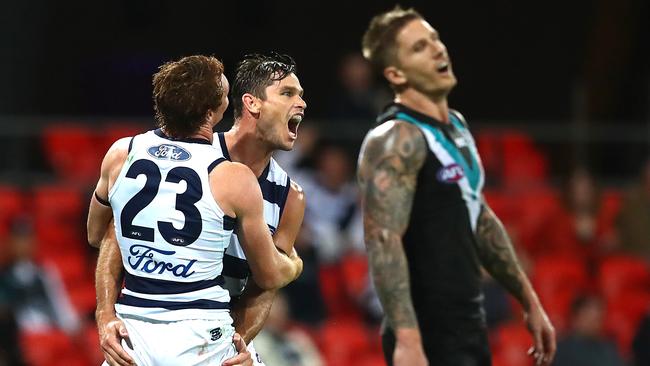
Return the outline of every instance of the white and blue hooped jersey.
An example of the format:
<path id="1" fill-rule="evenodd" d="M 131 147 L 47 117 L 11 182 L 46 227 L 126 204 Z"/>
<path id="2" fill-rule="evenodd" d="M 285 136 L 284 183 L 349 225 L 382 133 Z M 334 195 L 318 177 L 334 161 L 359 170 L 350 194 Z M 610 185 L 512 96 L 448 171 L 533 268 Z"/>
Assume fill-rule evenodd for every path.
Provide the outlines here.
<path id="1" fill-rule="evenodd" d="M 212 169 L 225 160 L 219 149 L 215 149 L 207 139 L 170 139 L 160 129 L 135 136 L 130 140 L 128 157 L 109 194 L 109 201 L 114 212 L 115 227 L 125 270 L 125 285 L 116 305 L 117 313 L 164 321 L 177 321 L 190 319 L 229 320 L 229 293 L 223 288 L 224 280 L 222 274 L 224 252 L 230 241 L 235 223 L 234 219 L 226 216 L 212 195 L 208 176 Z"/>
<path id="2" fill-rule="evenodd" d="M 264 219 L 272 235 L 273 235 L 278 227 L 288 195 L 290 187 L 290 179 L 288 175 L 272 157 L 270 162 L 258 178 L 263 197 L 264 213 Z M 225 281 L 225 288 L 227 288 L 231 297 L 236 297 L 240 295 L 244 289 L 248 278 L 250 275 L 250 270 L 236 233 L 233 233 L 231 240 L 224 257 L 224 265 L 223 274 Z M 226 159 L 231 160 L 228 151 L 223 133 L 220 133 L 214 137 L 213 143 L 221 152 Z"/>

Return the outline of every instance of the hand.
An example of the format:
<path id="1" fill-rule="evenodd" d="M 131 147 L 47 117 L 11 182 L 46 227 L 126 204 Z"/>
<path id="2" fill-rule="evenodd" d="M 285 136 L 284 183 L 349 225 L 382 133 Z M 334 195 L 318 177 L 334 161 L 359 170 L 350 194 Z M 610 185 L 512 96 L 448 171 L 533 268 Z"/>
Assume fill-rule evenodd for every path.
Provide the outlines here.
<path id="1" fill-rule="evenodd" d="M 225 361 L 221 366 L 253 366 L 253 360 L 250 352 L 247 350 L 245 341 L 243 339 L 238 333 L 235 333 L 233 337 L 233 343 L 238 353 L 237 355 Z"/>
<path id="2" fill-rule="evenodd" d="M 129 354 L 125 351 L 121 345 L 121 339 L 129 339 L 129 335 L 123 322 L 117 317 L 114 316 L 107 321 L 98 321 L 98 326 L 100 338 L 100 345 L 105 359 L 110 366 L 132 366 L 136 365 L 134 361 Z"/>
<path id="3" fill-rule="evenodd" d="M 396 344 L 393 356 L 393 366 L 428 366 L 429 364 L 424 352 L 419 331 L 414 329 L 405 329 L 396 331 Z"/>
<path id="4" fill-rule="evenodd" d="M 534 345 L 528 350 L 528 354 L 534 358 L 536 365 L 547 366 L 551 365 L 556 351 L 556 337 L 555 330 L 548 317 L 541 305 L 535 305 L 530 311 L 525 314 L 525 320 L 529 331 L 533 337 Z"/>

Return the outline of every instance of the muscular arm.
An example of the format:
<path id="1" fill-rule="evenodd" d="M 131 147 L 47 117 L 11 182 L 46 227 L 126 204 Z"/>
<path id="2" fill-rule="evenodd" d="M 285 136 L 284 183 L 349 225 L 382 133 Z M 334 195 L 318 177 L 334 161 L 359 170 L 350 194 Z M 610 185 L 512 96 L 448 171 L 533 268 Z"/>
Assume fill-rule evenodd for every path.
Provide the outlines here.
<path id="1" fill-rule="evenodd" d="M 91 246 L 98 248 L 104 236 L 109 223 L 113 216 L 112 208 L 101 203 L 97 200 L 96 195 L 104 201 L 108 201 L 108 194 L 124 163 L 128 154 L 128 146 L 130 138 L 124 138 L 115 142 L 107 152 L 102 162 L 99 180 L 90 201 L 89 212 L 87 220 L 87 229 L 88 241 Z"/>
<path id="2" fill-rule="evenodd" d="M 97 299 L 96 318 L 99 324 L 105 318 L 114 318 L 115 314 L 114 305 L 117 300 L 121 286 L 123 271 L 121 254 L 111 222 L 111 226 L 107 231 L 101 245 L 97 262 L 95 277 L 96 295 Z"/>
<path id="3" fill-rule="evenodd" d="M 531 306 L 537 301 L 537 297 L 526 275 L 520 265 L 509 237 L 504 227 L 501 222 L 484 200 L 481 214 L 478 220 L 476 235 L 476 240 L 479 257 L 485 269 L 500 283 L 521 303 L 525 310 L 529 310 Z"/>
<path id="4" fill-rule="evenodd" d="M 235 329 L 239 332 L 248 344 L 261 330 L 268 315 L 276 293 L 275 289 L 266 291 L 261 289 L 252 281 L 247 285 L 245 290 L 233 308 L 232 313 L 234 320 Z M 305 203 L 304 194 L 301 187 L 292 181 L 285 207 L 284 213 L 281 219 L 276 232 L 273 237 L 276 247 L 286 253 L 290 253 L 294 251 L 293 246 L 299 232 L 303 219 L 305 207 Z M 298 272 L 302 272 L 302 267 L 301 265 Z"/>
<path id="5" fill-rule="evenodd" d="M 525 320 L 529 330 L 533 337 L 534 343 L 531 351 L 537 365 L 542 365 L 546 366 L 552 363 L 556 350 L 556 341 L 555 330 L 543 308 L 530 282 L 518 262 L 515 252 L 508 236 L 502 224 L 488 205 L 484 202 L 477 226 L 476 238 L 478 253 L 481 261 L 486 270 L 510 292 L 522 305 L 525 311 Z"/>
<path id="6" fill-rule="evenodd" d="M 261 289 L 269 290 L 281 288 L 296 278 L 303 263 L 294 251 L 287 255 L 279 252 L 276 248 L 263 217 L 263 211 L 262 194 L 256 178 L 248 167 L 239 163 L 225 162 L 215 168 L 210 175 L 210 181 L 213 195 L 225 213 L 237 218 L 238 230 L 238 236 L 249 265 L 253 279 Z M 220 183 L 226 181 L 234 181 L 238 184 L 224 185 Z"/>
<path id="7" fill-rule="evenodd" d="M 370 132 L 362 146 L 359 161 L 358 177 L 362 192 L 365 240 L 372 277 L 390 326 L 394 329 L 399 338 L 400 330 L 405 329 L 417 330 L 419 336 L 416 316 L 411 299 L 408 264 L 403 247 L 402 238 L 409 221 L 418 173 L 424 162 L 426 155 L 426 144 L 422 135 L 416 127 L 403 122 L 387 122 Z"/>

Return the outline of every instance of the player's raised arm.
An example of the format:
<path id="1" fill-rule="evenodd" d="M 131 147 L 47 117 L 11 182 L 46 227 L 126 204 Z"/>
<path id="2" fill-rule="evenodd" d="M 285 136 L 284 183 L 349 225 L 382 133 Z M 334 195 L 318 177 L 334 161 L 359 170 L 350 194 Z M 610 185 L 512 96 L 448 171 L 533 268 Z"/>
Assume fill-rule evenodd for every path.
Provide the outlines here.
<path id="1" fill-rule="evenodd" d="M 285 255 L 279 252 L 275 246 L 263 217 L 263 211 L 262 194 L 256 178 L 248 167 L 238 163 L 226 162 L 219 165 L 210 176 L 211 187 L 215 198 L 225 211 L 230 209 L 236 218 L 238 235 L 250 267 L 253 278 L 259 287 L 267 290 L 281 288 L 296 278 L 302 266 L 302 262 L 295 252 Z M 226 185 L 222 182 L 231 182 Z"/>
<path id="2" fill-rule="evenodd" d="M 359 159 L 358 178 L 362 193 L 365 240 L 372 277 L 390 326 L 395 332 L 397 340 L 394 356 L 394 365 L 426 365 L 426 358 L 422 346 L 420 333 L 414 308 L 412 303 L 407 259 L 403 248 L 402 237 L 408 226 L 415 192 L 418 173 L 425 160 L 427 149 L 423 136 L 416 127 L 402 122 L 389 121 L 371 131 L 362 145 Z"/>

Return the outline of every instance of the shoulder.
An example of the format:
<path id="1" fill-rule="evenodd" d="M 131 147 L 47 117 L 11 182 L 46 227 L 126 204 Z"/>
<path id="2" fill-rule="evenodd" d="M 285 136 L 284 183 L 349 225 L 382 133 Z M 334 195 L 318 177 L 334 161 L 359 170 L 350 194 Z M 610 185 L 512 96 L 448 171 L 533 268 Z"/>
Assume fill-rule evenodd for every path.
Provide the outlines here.
<path id="1" fill-rule="evenodd" d="M 397 120 L 390 120 L 376 127 L 368 133 L 362 145 L 359 160 L 360 167 L 367 164 L 373 165 L 390 157 L 396 157 L 405 161 L 413 164 L 419 168 L 426 158 L 427 148 L 426 141 L 423 134 L 418 127 L 408 122 Z"/>
<path id="2" fill-rule="evenodd" d="M 241 179 L 250 179 L 252 178 L 256 180 L 254 175 L 250 168 L 242 163 L 226 160 L 222 162 L 216 167 L 212 170 L 211 176 L 224 176 L 228 177 L 228 181 L 233 181 L 237 182 Z"/>
<path id="3" fill-rule="evenodd" d="M 107 168 L 111 167 L 115 164 L 119 164 L 123 163 L 126 159 L 129 153 L 129 149 L 132 137 L 124 137 L 114 142 L 108 150 L 104 158 L 102 165 Z"/>
<path id="4" fill-rule="evenodd" d="M 287 202 L 292 202 L 299 203 L 303 208 L 305 205 L 305 195 L 302 186 L 292 179 L 290 179 L 289 186 L 289 190 L 287 200 Z"/>

